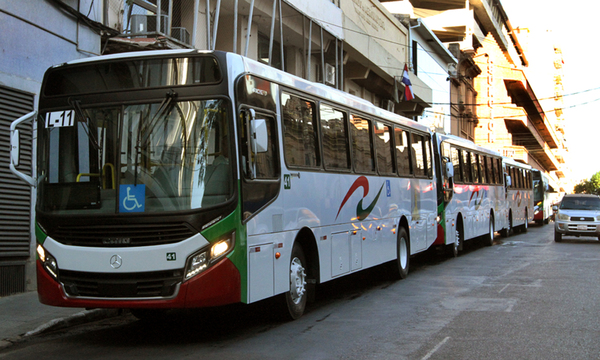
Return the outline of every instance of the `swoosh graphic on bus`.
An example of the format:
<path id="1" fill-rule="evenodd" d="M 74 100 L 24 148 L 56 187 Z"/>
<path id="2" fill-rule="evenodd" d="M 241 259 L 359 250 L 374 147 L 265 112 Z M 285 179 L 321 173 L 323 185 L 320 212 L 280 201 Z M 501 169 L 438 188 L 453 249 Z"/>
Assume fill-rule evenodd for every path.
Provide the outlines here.
<path id="1" fill-rule="evenodd" d="M 471 203 L 473 199 L 473 197 L 475 197 L 474 206 L 476 211 L 479 207 L 480 207 L 483 202 L 483 201 L 486 196 L 486 192 L 487 193 L 486 189 L 478 187 L 471 195 L 469 202 L 469 206 L 471 206 Z"/>
<path id="2" fill-rule="evenodd" d="M 470 197 L 469 202 L 469 208 L 471 205 L 471 203 L 473 199 L 474 196 L 475 198 L 475 206 L 477 206 L 477 199 L 479 195 L 479 190 L 475 190 L 477 191 L 473 191 Z"/>
<path id="3" fill-rule="evenodd" d="M 384 186 L 383 183 L 377 195 L 371 204 L 365 209 L 363 207 L 363 200 L 367 195 L 369 191 L 369 184 L 368 179 L 364 176 L 360 176 L 353 184 L 348 191 L 341 204 L 337 213 L 336 217 L 336 221 L 341 210 L 344 206 L 350 197 L 358 188 L 363 187 L 363 199 L 360 200 L 357 205 L 357 220 L 363 220 L 368 217 L 370 213 L 373 209 L 379 198 Z"/>
<path id="4" fill-rule="evenodd" d="M 520 207 L 521 205 L 522 198 L 521 195 L 520 191 L 518 191 L 516 197 L 517 195 L 517 199 L 518 205 L 516 206 Z"/>

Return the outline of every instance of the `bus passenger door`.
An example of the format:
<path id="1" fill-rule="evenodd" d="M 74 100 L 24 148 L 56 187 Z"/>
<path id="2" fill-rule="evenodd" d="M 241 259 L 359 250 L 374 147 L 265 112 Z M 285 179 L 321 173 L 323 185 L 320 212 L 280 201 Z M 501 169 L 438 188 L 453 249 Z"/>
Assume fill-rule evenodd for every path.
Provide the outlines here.
<path id="1" fill-rule="evenodd" d="M 427 225 L 428 221 L 427 202 L 425 197 L 424 184 L 425 184 L 424 180 L 417 179 L 413 179 L 411 187 L 412 200 L 412 209 L 410 229 L 410 234 L 411 254 L 425 250 L 427 245 L 426 241 L 427 237 Z"/>
<path id="2" fill-rule="evenodd" d="M 436 220 L 438 215 L 437 206 L 437 194 L 435 184 L 433 180 L 431 180 L 425 191 L 424 196 L 424 203 L 427 215 L 427 224 L 426 235 L 427 233 L 426 247 L 430 246 L 436 241 L 437 237 L 437 224 Z"/>

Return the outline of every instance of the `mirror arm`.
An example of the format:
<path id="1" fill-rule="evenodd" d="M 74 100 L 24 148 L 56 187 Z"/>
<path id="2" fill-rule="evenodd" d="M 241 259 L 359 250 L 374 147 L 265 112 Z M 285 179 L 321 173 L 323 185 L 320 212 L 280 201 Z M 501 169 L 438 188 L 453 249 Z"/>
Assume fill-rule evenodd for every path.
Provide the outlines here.
<path id="1" fill-rule="evenodd" d="M 19 131 L 15 128 L 21 123 L 27 121 L 33 118 L 37 115 L 37 111 L 33 111 L 15 120 L 11 123 L 10 130 L 11 151 L 9 168 L 15 175 L 29 184 L 30 186 L 35 187 L 35 181 L 33 177 L 25 174 L 15 168 L 19 163 L 19 151 L 20 153 L 19 144 Z"/>

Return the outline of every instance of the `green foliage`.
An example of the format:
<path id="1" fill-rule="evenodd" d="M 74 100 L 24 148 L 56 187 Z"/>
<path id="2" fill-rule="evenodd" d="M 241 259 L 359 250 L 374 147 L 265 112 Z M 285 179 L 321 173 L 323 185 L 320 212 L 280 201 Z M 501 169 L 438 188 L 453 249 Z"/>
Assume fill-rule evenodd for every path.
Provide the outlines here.
<path id="1" fill-rule="evenodd" d="M 589 179 L 582 180 L 579 184 L 575 185 L 574 189 L 574 193 L 591 194 L 600 195 L 600 172 L 597 172 Z"/>

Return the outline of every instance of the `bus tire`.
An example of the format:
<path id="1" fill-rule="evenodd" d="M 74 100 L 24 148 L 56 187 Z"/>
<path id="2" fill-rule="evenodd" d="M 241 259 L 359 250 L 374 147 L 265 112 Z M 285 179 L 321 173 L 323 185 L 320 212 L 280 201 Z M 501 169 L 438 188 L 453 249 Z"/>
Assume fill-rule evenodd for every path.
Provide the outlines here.
<path id="1" fill-rule="evenodd" d="M 398 232 L 397 243 L 396 259 L 393 263 L 392 271 L 395 279 L 404 279 L 408 276 L 410 259 L 410 247 L 408 235 L 404 227 L 400 227 Z"/>
<path id="2" fill-rule="evenodd" d="M 459 253 L 459 242 L 460 234 L 458 230 L 459 229 L 455 230 L 455 238 L 453 243 L 446 245 L 446 252 L 448 257 L 453 258 L 458 257 Z"/>
<path id="3" fill-rule="evenodd" d="M 501 234 L 501 236 L 505 238 L 510 236 L 512 232 L 512 214 L 509 214 L 508 223 L 508 227 L 504 229 L 502 229 Z"/>
<path id="4" fill-rule="evenodd" d="M 493 215 L 490 215 L 489 226 L 488 232 L 485 236 L 485 242 L 484 242 L 486 246 L 491 246 L 493 245 L 495 229 L 494 228 L 494 219 Z"/>
<path id="5" fill-rule="evenodd" d="M 303 249 L 298 243 L 295 243 L 292 249 L 289 268 L 290 284 L 290 290 L 284 294 L 285 306 L 284 317 L 290 320 L 295 320 L 301 317 L 305 310 L 308 297 L 307 288 L 307 277 L 306 273 L 307 269 L 307 264 Z"/>
<path id="6" fill-rule="evenodd" d="M 521 232 L 523 233 L 526 233 L 528 230 L 528 212 L 529 211 L 525 210 L 525 221 L 521 228 Z"/>

